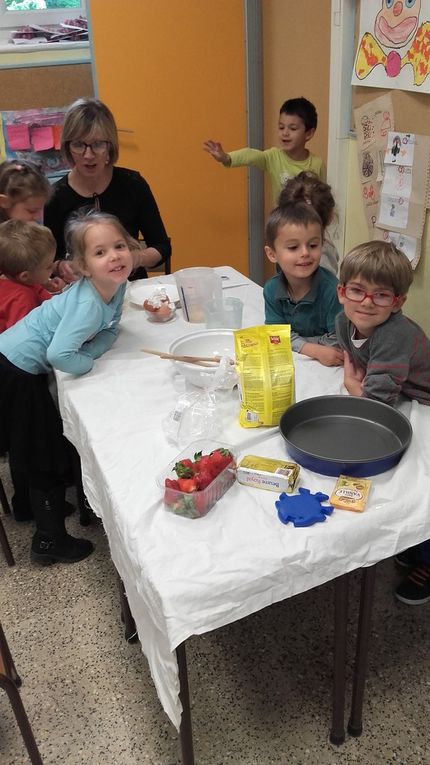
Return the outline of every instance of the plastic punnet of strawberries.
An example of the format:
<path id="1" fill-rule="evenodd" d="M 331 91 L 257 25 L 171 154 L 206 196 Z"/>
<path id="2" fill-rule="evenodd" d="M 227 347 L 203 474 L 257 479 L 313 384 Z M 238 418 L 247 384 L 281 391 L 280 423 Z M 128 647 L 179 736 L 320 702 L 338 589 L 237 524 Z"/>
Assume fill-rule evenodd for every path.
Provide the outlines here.
<path id="1" fill-rule="evenodd" d="M 196 452 L 193 459 L 186 458 L 175 463 L 174 470 L 177 477 L 172 479 L 166 478 L 164 482 L 165 487 L 164 500 L 169 510 L 177 514 L 191 518 L 196 518 L 205 515 L 216 502 L 235 481 L 235 461 L 232 452 L 226 448 L 218 448 L 207 454 Z"/>

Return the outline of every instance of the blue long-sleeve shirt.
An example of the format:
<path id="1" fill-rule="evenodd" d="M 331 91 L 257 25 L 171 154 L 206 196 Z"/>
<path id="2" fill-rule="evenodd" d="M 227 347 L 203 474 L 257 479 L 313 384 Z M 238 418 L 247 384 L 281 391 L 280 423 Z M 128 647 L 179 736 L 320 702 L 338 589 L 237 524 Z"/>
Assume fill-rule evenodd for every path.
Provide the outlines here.
<path id="1" fill-rule="evenodd" d="M 106 304 L 88 279 L 82 278 L 63 293 L 55 296 L 30 312 L 21 320 L 0 335 L 0 352 L 15 366 L 32 374 L 47 374 L 54 368 L 65 372 L 80 375 L 90 371 L 94 361 L 111 347 L 118 334 L 126 283 L 120 286 L 111 301 Z"/>

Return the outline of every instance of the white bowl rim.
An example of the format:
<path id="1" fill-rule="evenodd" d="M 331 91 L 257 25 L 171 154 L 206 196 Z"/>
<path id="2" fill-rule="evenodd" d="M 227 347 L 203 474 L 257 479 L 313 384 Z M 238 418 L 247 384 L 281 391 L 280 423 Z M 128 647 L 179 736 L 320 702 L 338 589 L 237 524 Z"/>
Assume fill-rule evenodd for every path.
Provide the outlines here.
<path id="1" fill-rule="evenodd" d="M 218 336 L 228 336 L 233 337 L 234 329 L 224 328 L 214 328 L 212 329 L 202 329 L 181 336 L 172 341 L 169 347 L 169 353 L 174 354 L 175 352 L 175 344 L 186 339 L 196 339 L 203 336 L 205 337 L 217 335 Z M 177 365 L 185 366 L 189 369 L 203 372 L 212 373 L 217 367 L 212 368 L 193 363 L 177 361 L 172 362 Z"/>

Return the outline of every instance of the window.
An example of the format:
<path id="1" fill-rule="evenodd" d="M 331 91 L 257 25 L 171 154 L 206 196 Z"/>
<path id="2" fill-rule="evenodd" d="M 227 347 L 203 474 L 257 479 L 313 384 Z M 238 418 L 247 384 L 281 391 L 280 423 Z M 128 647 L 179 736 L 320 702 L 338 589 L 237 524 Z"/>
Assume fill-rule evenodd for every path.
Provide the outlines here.
<path id="1" fill-rule="evenodd" d="M 13 28 L 17 25 L 38 24 L 55 24 L 60 23 L 68 19 L 73 19 L 80 15 L 86 15 L 85 0 L 0 0 L 0 26 L 4 28 Z"/>

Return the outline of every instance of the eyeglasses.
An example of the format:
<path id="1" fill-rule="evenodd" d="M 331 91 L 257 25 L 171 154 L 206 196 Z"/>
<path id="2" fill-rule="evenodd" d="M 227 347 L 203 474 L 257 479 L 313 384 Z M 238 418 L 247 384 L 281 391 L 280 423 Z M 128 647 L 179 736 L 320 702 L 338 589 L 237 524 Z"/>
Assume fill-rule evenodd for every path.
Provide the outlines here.
<path id="1" fill-rule="evenodd" d="M 396 304 L 398 297 L 393 292 L 386 290 L 375 291 L 374 293 L 368 293 L 362 288 L 351 285 L 345 285 L 340 287 L 340 291 L 342 295 L 353 302 L 362 303 L 366 298 L 370 298 L 374 305 L 380 307 L 390 307 Z"/>
<path id="2" fill-rule="evenodd" d="M 88 147 L 94 155 L 100 155 L 106 152 L 110 146 L 110 142 L 106 140 L 96 140 L 91 143 L 87 143 L 83 141 L 75 140 L 69 142 L 69 147 L 72 153 L 79 155 L 84 155 Z"/>

